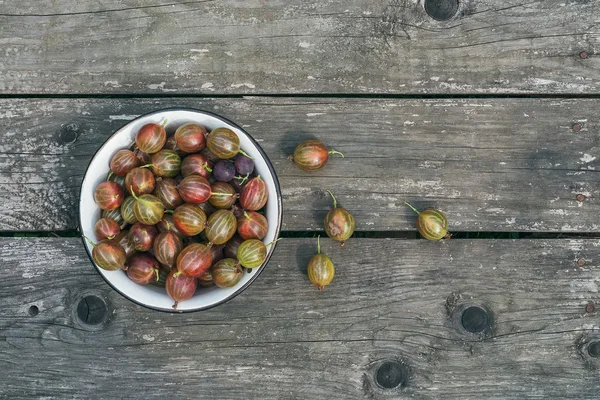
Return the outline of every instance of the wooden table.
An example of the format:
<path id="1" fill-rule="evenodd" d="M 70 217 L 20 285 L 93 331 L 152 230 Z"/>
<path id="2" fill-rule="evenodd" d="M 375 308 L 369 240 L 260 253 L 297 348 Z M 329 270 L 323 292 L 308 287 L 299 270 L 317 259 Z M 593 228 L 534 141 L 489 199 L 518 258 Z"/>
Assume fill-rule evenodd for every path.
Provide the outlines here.
<path id="1" fill-rule="evenodd" d="M 100 1 L 0 0 L 0 231 L 1 311 L 0 318 L 0 398 L 65 398 L 322 399 L 391 398 L 440 399 L 541 398 L 595 399 L 599 398 L 600 334 L 595 302 L 600 300 L 600 209 L 599 160 L 600 60 L 597 56 L 600 31 L 600 1 L 461 0 L 458 6 L 451 0 L 322 1 L 202 0 L 104 0 Z M 89 262 L 77 230 L 77 200 L 83 173 L 94 152 L 117 128 L 141 114 L 173 105 L 213 111 L 241 124 L 265 148 L 280 177 L 284 200 L 283 237 L 264 273 L 247 291 L 225 304 L 205 312 L 173 315 L 140 308 L 110 289 Z M 337 266 L 334 283 L 319 293 L 304 273 L 330 202 L 324 191 L 330 189 L 357 220 L 357 235 L 343 248 L 326 239 L 321 245 Z M 316 173 L 303 173 L 285 159 L 300 140 L 315 136 L 346 155 Z M 455 238 L 441 243 L 415 239 L 415 214 L 402 204 L 406 200 L 420 208 L 435 206 L 447 213 Z"/>

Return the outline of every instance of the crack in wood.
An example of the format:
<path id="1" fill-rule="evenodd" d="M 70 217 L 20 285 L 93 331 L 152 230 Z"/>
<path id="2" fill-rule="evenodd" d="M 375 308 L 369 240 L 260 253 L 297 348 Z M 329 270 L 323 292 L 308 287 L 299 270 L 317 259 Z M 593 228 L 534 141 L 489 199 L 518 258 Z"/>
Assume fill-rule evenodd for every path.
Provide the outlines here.
<path id="1" fill-rule="evenodd" d="M 36 14 L 35 13 L 29 14 L 20 14 L 0 13 L 0 17 L 46 17 L 69 16 L 73 16 L 91 14 L 96 14 L 113 13 L 125 11 L 130 11 L 148 9 L 169 7 L 176 6 L 181 6 L 193 4 L 198 4 L 214 2 L 218 0 L 197 0 L 195 1 L 190 1 L 175 3 L 131 7 L 127 7 L 118 9 L 112 9 L 89 11 L 62 13 Z"/>

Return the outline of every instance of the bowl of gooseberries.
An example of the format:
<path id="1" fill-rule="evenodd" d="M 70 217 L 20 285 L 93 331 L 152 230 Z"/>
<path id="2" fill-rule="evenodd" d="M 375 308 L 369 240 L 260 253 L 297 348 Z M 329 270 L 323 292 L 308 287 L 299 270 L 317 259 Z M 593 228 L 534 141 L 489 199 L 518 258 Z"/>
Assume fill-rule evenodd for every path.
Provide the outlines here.
<path id="1" fill-rule="evenodd" d="M 94 266 L 112 288 L 135 303 L 156 310 L 171 312 L 187 312 L 207 309 L 231 299 L 243 291 L 259 276 L 274 251 L 282 220 L 282 204 L 280 187 L 273 167 L 266 154 L 252 137 L 237 125 L 213 113 L 190 109 L 167 109 L 140 116 L 119 129 L 103 144 L 93 157 L 84 176 L 79 203 L 80 229 L 84 245 Z"/>

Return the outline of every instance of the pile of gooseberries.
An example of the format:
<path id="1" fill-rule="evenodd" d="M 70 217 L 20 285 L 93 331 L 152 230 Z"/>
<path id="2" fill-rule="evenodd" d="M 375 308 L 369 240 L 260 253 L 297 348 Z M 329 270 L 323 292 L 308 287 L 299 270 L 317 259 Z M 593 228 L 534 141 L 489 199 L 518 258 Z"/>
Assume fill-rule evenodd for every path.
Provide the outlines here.
<path id="1" fill-rule="evenodd" d="M 94 227 L 96 243 L 89 239 L 93 246 L 92 257 L 99 268 L 110 271 L 123 270 L 131 280 L 140 285 L 152 284 L 165 288 L 167 294 L 174 301 L 173 308 L 196 295 L 198 287 L 230 288 L 239 283 L 245 271 L 261 266 L 266 261 L 268 244 L 263 243 L 269 225 L 263 211 L 269 199 L 266 182 L 255 171 L 254 160 L 240 148 L 239 136 L 230 129 L 221 126 L 209 132 L 206 127 L 196 123 L 187 123 L 178 127 L 172 136 L 168 136 L 164 124 L 148 123 L 137 132 L 134 146 L 119 150 L 111 157 L 107 179 L 95 188 L 94 199 L 103 212 Z"/>

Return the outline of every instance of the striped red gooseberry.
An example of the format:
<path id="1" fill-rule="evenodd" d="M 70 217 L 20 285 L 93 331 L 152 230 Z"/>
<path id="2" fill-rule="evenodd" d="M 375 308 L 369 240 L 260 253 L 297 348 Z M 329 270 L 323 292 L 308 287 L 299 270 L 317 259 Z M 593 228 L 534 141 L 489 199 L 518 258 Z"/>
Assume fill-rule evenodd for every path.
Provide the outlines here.
<path id="1" fill-rule="evenodd" d="M 115 175 L 123 177 L 127 175 L 128 172 L 137 167 L 140 166 L 140 161 L 133 151 L 126 149 L 121 149 L 114 154 L 110 162 L 110 169 Z"/>
<path id="2" fill-rule="evenodd" d="M 149 251 L 152 249 L 154 241 L 158 233 L 156 228 L 152 225 L 146 225 L 139 222 L 133 224 L 129 231 L 129 238 L 135 249 L 135 250 L 144 252 Z"/>
<path id="3" fill-rule="evenodd" d="M 228 209 L 232 207 L 235 203 L 238 198 L 238 196 L 235 190 L 231 184 L 224 182 L 216 182 L 212 184 L 211 189 L 212 193 L 209 199 L 209 203 L 214 207 L 218 209 Z"/>
<path id="4" fill-rule="evenodd" d="M 241 190 L 239 201 L 243 209 L 248 210 L 257 211 L 264 207 L 268 200 L 268 190 L 265 181 L 259 176 L 251 179 Z"/>
<path id="5" fill-rule="evenodd" d="M 176 180 L 171 178 L 158 178 L 156 182 L 156 186 L 153 193 L 163 204 L 165 208 L 171 210 L 183 204 L 183 200 L 180 195 L 177 189 L 178 184 Z"/>
<path id="6" fill-rule="evenodd" d="M 164 121 L 163 126 L 155 123 L 149 123 L 142 126 L 136 135 L 135 141 L 138 148 L 143 152 L 150 154 L 156 153 L 162 149 L 166 141 L 166 133 L 164 125 L 166 125 L 166 121 Z"/>
<path id="7" fill-rule="evenodd" d="M 418 214 L 416 226 L 420 235 L 426 239 L 431 240 L 440 240 L 446 238 L 448 235 L 448 220 L 444 213 L 434 208 L 429 208 L 422 211 L 419 211 L 409 203 L 405 202 L 405 204 Z"/>
<path id="8" fill-rule="evenodd" d="M 152 155 L 150 167 L 154 175 L 158 177 L 172 178 L 178 175 L 181 169 L 182 162 L 180 157 L 175 150 L 163 149 Z"/>
<path id="9" fill-rule="evenodd" d="M 176 269 L 172 269 L 168 276 L 165 283 L 165 287 L 167 294 L 174 302 L 172 308 L 177 309 L 179 302 L 190 299 L 194 294 L 196 290 L 198 281 L 196 277 L 192 277 L 182 273 Z"/>
<path id="10" fill-rule="evenodd" d="M 195 236 L 201 233 L 205 229 L 207 220 L 206 215 L 202 209 L 196 205 L 187 203 L 189 204 L 184 204 L 176 208 L 173 214 L 173 221 L 177 229 L 186 236 Z"/>
<path id="11" fill-rule="evenodd" d="M 176 131 L 174 136 L 178 147 L 183 151 L 187 153 L 194 153 L 203 149 L 206 144 L 206 136 L 208 133 L 206 128 L 200 124 L 192 123 L 187 123 L 180 126 Z"/>
<path id="12" fill-rule="evenodd" d="M 138 196 L 144 194 L 149 194 L 153 192 L 155 188 L 155 176 L 147 167 L 151 166 L 151 163 L 140 167 L 135 168 L 128 172 L 125 178 L 125 188 L 130 194 L 134 194 Z"/>
<path id="13" fill-rule="evenodd" d="M 338 154 L 344 157 L 344 156 L 341 152 L 334 150 L 329 150 L 325 144 L 320 141 L 312 139 L 314 140 L 307 140 L 301 143 L 297 146 L 293 155 L 288 158 L 292 161 L 303 171 L 314 171 L 323 168 L 327 162 L 330 154 Z"/>
<path id="14" fill-rule="evenodd" d="M 102 210 L 113 210 L 119 208 L 122 203 L 124 199 L 124 191 L 122 186 L 115 182 L 106 181 L 99 184 L 96 188 L 94 192 L 94 200 Z"/>
<path id="15" fill-rule="evenodd" d="M 220 159 L 229 159 L 235 157 L 240 151 L 240 142 L 239 138 L 235 132 L 228 128 L 220 127 L 211 131 L 207 138 L 207 147 L 210 152 Z"/>
<path id="16" fill-rule="evenodd" d="M 268 227 L 267 219 L 261 214 L 254 211 L 245 211 L 242 215 L 237 218 L 237 233 L 244 239 L 257 239 L 262 240 L 267 235 Z"/>
<path id="17" fill-rule="evenodd" d="M 210 287 L 214 286 L 214 281 L 210 270 L 209 270 L 197 278 L 198 282 L 198 286 L 199 285 L 202 287 Z"/>
<path id="18" fill-rule="evenodd" d="M 319 290 L 321 290 L 332 282 L 335 274 L 335 269 L 331 260 L 328 256 L 321 254 L 320 241 L 320 236 L 318 236 L 318 241 L 317 254 L 312 257 L 308 264 L 308 276 L 310 281 L 317 286 Z"/>
<path id="19" fill-rule="evenodd" d="M 341 246 L 344 246 L 345 240 L 351 237 L 355 229 L 355 220 L 351 213 L 342 207 L 337 207 L 337 200 L 330 190 L 326 190 L 331 196 L 333 200 L 333 207 L 326 215 L 324 221 L 324 229 L 328 236 L 334 240 L 339 241 Z"/>
<path id="20" fill-rule="evenodd" d="M 118 224 L 115 220 L 108 218 L 101 218 L 95 223 L 94 228 L 94 232 L 97 240 L 112 239 L 116 237 L 120 233 L 120 228 Z"/>
<path id="21" fill-rule="evenodd" d="M 129 260 L 127 268 L 127 276 L 133 281 L 141 285 L 145 285 L 150 283 L 153 281 L 158 281 L 159 277 L 159 264 L 155 257 L 154 257 L 149 253 L 136 253 Z"/>
<path id="22" fill-rule="evenodd" d="M 208 180 L 212 171 L 213 164 L 211 160 L 204 154 L 199 153 L 189 155 L 183 159 L 181 166 L 181 172 L 184 177 L 194 174 L 199 175 Z"/>
<path id="23" fill-rule="evenodd" d="M 164 212 L 164 206 L 160 199 L 153 195 L 149 194 L 144 194 L 138 197 L 135 193 L 131 193 L 135 200 L 133 204 L 133 212 L 138 221 L 147 225 L 155 225 L 163 218 Z"/>
<path id="24" fill-rule="evenodd" d="M 212 264 L 212 253 L 207 245 L 197 243 L 192 243 L 183 249 L 179 254 L 176 261 L 177 270 L 186 275 L 192 277 L 197 277 L 209 270 Z"/>
<path id="25" fill-rule="evenodd" d="M 109 271 L 123 269 L 127 258 L 125 251 L 118 241 L 114 240 L 105 240 L 101 241 L 96 244 L 88 238 L 84 236 L 93 247 L 92 253 L 92 257 L 95 263 L 102 269 Z"/>
<path id="26" fill-rule="evenodd" d="M 238 247 L 237 252 L 237 258 L 242 266 L 249 268 L 256 268 L 263 264 L 266 258 L 268 246 L 282 239 L 280 238 L 265 245 L 262 241 L 255 239 L 244 240 Z"/>
<path id="27" fill-rule="evenodd" d="M 234 286 L 243 278 L 243 270 L 240 265 L 239 261 L 229 258 L 224 258 L 215 264 L 211 271 L 212 278 L 215 285 L 221 288 L 229 288 Z"/>
<path id="28" fill-rule="evenodd" d="M 232 211 L 230 210 L 221 210 L 216 211 L 208 218 L 207 225 L 205 232 L 207 238 L 211 243 L 221 245 L 219 244 L 224 244 L 233 237 L 237 230 L 237 220 Z"/>
<path id="29" fill-rule="evenodd" d="M 153 245 L 153 251 L 156 258 L 160 263 L 169 267 L 173 267 L 179 254 L 183 248 L 183 243 L 180 237 L 176 234 L 172 232 L 161 232 L 155 237 Z"/>

